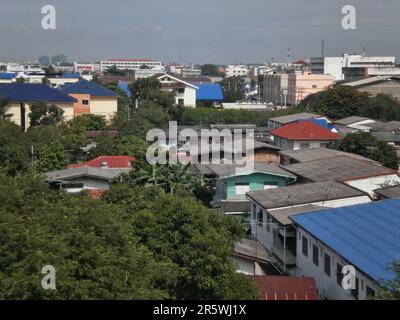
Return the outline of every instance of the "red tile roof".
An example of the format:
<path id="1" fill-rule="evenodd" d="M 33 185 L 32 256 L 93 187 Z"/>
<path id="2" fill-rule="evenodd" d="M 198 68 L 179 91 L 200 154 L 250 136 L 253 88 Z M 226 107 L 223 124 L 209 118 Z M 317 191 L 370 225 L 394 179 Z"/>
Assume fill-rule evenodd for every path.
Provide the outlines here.
<path id="1" fill-rule="evenodd" d="M 333 132 L 311 121 L 301 121 L 287 124 L 271 132 L 271 135 L 283 138 L 289 140 L 338 140 L 342 138 L 339 134 Z"/>
<path id="2" fill-rule="evenodd" d="M 87 162 L 79 164 L 73 164 L 68 167 L 70 168 L 74 168 L 86 166 L 92 167 L 101 168 L 101 167 L 103 163 L 107 163 L 108 168 L 129 168 L 132 166 L 132 162 L 136 159 L 130 156 L 100 156 L 96 158 Z"/>
<path id="3" fill-rule="evenodd" d="M 253 276 L 253 279 L 258 287 L 260 288 L 261 294 L 260 299 L 263 300 L 318 300 L 318 296 L 316 287 L 316 283 L 314 278 L 297 277 L 275 276 Z"/>

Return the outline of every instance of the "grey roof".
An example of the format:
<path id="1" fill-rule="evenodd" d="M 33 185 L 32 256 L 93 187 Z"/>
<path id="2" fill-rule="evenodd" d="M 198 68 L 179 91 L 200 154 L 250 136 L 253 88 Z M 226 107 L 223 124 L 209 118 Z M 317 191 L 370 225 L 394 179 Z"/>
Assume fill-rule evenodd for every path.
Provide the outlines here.
<path id="1" fill-rule="evenodd" d="M 237 255 L 247 257 L 252 260 L 260 260 L 264 262 L 267 262 L 269 257 L 268 254 L 267 250 L 265 248 L 259 241 L 246 239 L 242 239 L 241 241 L 238 241 L 234 243 L 234 251 L 235 255 Z"/>
<path id="2" fill-rule="evenodd" d="M 395 76 L 377 76 L 373 77 L 368 77 L 361 79 L 353 81 L 348 82 L 343 84 L 344 85 L 354 87 L 359 87 L 368 85 L 373 84 L 379 82 L 390 80 L 399 80 L 400 78 Z"/>
<path id="3" fill-rule="evenodd" d="M 389 132 L 373 132 L 372 135 L 377 139 L 380 141 L 389 142 L 400 142 L 400 134 L 397 134 Z"/>
<path id="4" fill-rule="evenodd" d="M 349 117 L 348 117 L 335 121 L 335 124 L 345 125 L 345 126 L 349 125 L 366 120 L 369 120 L 369 118 L 357 116 L 351 116 Z"/>
<path id="5" fill-rule="evenodd" d="M 327 209 L 327 207 L 309 204 L 299 206 L 280 209 L 276 209 L 268 210 L 268 213 L 277 220 L 280 224 L 285 225 L 291 225 L 293 222 L 288 218 L 293 215 L 302 213 L 320 211 L 326 209 Z"/>
<path id="6" fill-rule="evenodd" d="M 83 177 L 90 177 L 109 181 L 119 175 L 123 173 L 129 172 L 130 169 L 110 169 L 98 168 L 85 166 L 83 167 L 73 168 L 62 170 L 48 172 L 44 174 L 47 181 L 53 182 L 54 181 L 58 181 L 69 180 L 78 178 Z"/>
<path id="7" fill-rule="evenodd" d="M 304 184 L 298 184 L 280 188 L 265 190 L 255 191 L 247 193 L 248 198 L 252 199 L 265 209 L 279 208 L 325 201 L 363 196 L 367 194 L 363 192 L 351 187 L 335 181 L 325 181 L 321 182 Z"/>
<path id="8" fill-rule="evenodd" d="M 354 133 L 359 131 L 359 129 L 357 129 L 345 126 L 346 125 L 335 124 L 335 128 L 337 129 L 340 134 L 344 135 Z"/>
<path id="9" fill-rule="evenodd" d="M 228 129 L 232 130 L 237 129 L 256 129 L 257 125 L 253 124 L 211 124 L 209 125 L 211 129 L 217 129 L 219 130 Z"/>
<path id="10" fill-rule="evenodd" d="M 237 175 L 243 175 L 255 173 L 259 172 L 283 176 L 295 179 L 295 175 L 285 170 L 280 167 L 272 165 L 262 162 L 254 162 L 254 169 L 246 169 L 245 167 L 233 164 L 200 164 L 194 165 L 198 172 L 205 175 L 214 175 L 221 178 L 234 176 Z M 239 170 L 242 172 L 237 172 Z"/>
<path id="11" fill-rule="evenodd" d="M 241 201 L 239 200 L 221 200 L 220 202 L 220 206 L 223 213 L 248 213 L 252 210 L 251 209 L 250 201 L 246 200 Z"/>
<path id="12" fill-rule="evenodd" d="M 284 167 L 287 171 L 291 172 L 296 175 L 314 182 L 332 180 L 339 180 L 344 181 L 348 180 L 365 178 L 373 176 L 379 176 L 383 175 L 396 174 L 396 171 L 371 162 L 359 160 L 346 156 L 339 156 L 337 157 L 317 160 L 289 165 Z"/>
<path id="13" fill-rule="evenodd" d="M 300 113 L 289 115 L 278 117 L 271 118 L 268 120 L 284 124 L 290 123 L 292 122 L 302 120 L 307 120 L 313 118 L 319 117 L 321 116 L 313 113 L 302 112 L 304 113 Z"/>
<path id="14" fill-rule="evenodd" d="M 377 194 L 387 199 L 393 199 L 400 198 L 400 185 L 397 186 L 387 187 L 375 190 L 373 191 Z"/>
<path id="15" fill-rule="evenodd" d="M 344 152 L 336 150 L 325 148 L 309 148 L 311 149 L 290 150 L 280 151 L 279 153 L 284 156 L 288 156 L 293 159 L 297 161 L 302 163 L 317 160 L 336 157 L 345 155 L 355 159 L 357 159 L 371 162 L 379 164 L 377 162 L 356 154 Z"/>
<path id="16" fill-rule="evenodd" d="M 374 131 L 382 131 L 391 132 L 396 130 L 400 128 L 400 122 L 398 121 L 389 121 L 391 122 L 383 123 L 383 125 L 375 129 Z"/>

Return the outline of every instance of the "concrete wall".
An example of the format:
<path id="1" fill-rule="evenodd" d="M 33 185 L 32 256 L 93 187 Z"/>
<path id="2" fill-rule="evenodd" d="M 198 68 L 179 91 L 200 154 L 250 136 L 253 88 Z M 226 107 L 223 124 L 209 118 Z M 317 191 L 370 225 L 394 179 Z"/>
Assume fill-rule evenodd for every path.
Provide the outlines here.
<path id="1" fill-rule="evenodd" d="M 374 196 L 374 194 L 373 190 L 375 190 L 383 187 L 387 185 L 395 185 L 395 183 L 400 183 L 400 177 L 396 174 L 391 174 L 393 175 L 389 175 L 374 177 L 370 177 L 361 179 L 346 181 L 345 183 L 358 189 L 368 193 L 372 196 Z"/>
<path id="2" fill-rule="evenodd" d="M 95 115 L 104 116 L 109 122 L 117 112 L 118 108 L 118 98 L 114 97 L 91 97 L 90 104 L 90 113 Z"/>
<path id="3" fill-rule="evenodd" d="M 274 137 L 274 141 L 276 142 L 277 146 L 283 150 L 292 150 L 307 149 L 314 148 L 327 147 L 327 145 L 331 142 L 329 141 L 324 140 L 316 141 L 308 141 L 310 140 L 304 141 L 289 141 L 289 140 L 278 137 Z M 308 144 L 308 147 L 304 147 L 306 146 L 303 144 Z"/>

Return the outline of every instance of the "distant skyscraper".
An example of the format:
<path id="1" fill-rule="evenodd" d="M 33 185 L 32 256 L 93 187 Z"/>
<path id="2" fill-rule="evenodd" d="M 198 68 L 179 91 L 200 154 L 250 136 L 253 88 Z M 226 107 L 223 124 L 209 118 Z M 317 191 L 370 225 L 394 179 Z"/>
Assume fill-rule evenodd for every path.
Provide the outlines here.
<path id="1" fill-rule="evenodd" d="M 65 63 L 67 63 L 67 57 L 65 55 L 61 54 L 53 57 L 52 56 L 51 63 L 51 64 L 55 65 Z"/>
<path id="2" fill-rule="evenodd" d="M 45 65 L 46 66 L 50 64 L 50 58 L 47 56 L 43 56 L 45 55 L 41 56 L 40 56 L 38 60 L 41 65 Z"/>

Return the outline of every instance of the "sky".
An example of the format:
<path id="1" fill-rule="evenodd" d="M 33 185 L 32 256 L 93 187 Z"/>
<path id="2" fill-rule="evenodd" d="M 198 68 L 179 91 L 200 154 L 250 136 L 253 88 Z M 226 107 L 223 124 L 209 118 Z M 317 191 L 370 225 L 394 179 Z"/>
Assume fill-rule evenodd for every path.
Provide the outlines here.
<path id="1" fill-rule="evenodd" d="M 387 55 L 400 57 L 400 0 L 394 0 L 121 0 L 0 0 L 0 60 L 35 60 L 41 55 L 53 56 L 62 53 L 67 55 L 69 61 L 86 61 L 91 62 L 114 58 L 148 58 L 165 62 L 198 63 L 260 63 L 292 60 L 321 55 L 321 41 L 325 40 L 325 56 L 336 56 L 346 53 L 362 53 L 364 46 L 368 55 Z M 357 30 L 343 30 L 341 9 L 345 5 L 352 5 L 356 8 Z M 44 16 L 41 12 L 43 5 L 53 5 L 56 9 L 56 30 L 43 30 L 41 24 Z"/>

